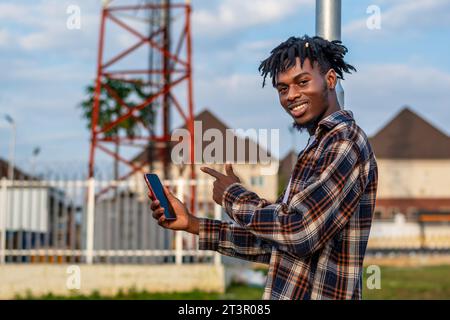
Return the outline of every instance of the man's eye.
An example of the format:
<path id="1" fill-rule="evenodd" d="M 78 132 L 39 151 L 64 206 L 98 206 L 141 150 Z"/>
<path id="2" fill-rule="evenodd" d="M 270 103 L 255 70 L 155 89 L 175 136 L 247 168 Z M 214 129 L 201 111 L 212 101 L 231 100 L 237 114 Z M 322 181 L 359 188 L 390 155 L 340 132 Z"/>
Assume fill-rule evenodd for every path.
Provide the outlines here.
<path id="1" fill-rule="evenodd" d="M 285 93 L 287 90 L 285 87 L 284 88 L 280 88 L 278 89 L 279 93 Z"/>
<path id="2" fill-rule="evenodd" d="M 303 86 L 304 85 L 305 85 L 310 81 L 308 80 L 303 80 L 299 81 L 299 84 Z"/>

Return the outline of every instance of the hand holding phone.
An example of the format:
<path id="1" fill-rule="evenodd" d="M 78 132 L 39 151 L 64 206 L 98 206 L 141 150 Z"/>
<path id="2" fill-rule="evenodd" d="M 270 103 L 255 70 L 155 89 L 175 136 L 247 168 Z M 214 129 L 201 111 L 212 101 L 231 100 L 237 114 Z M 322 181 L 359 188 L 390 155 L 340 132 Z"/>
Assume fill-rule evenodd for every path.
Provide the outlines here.
<path id="1" fill-rule="evenodd" d="M 150 192 L 152 195 L 152 201 L 158 200 L 162 208 L 164 208 L 164 215 L 167 220 L 176 220 L 176 216 L 173 209 L 164 192 L 163 187 L 159 178 L 156 174 L 145 174 L 145 179 Z"/>
<path id="2" fill-rule="evenodd" d="M 153 174 L 144 175 L 149 189 L 148 197 L 154 201 L 151 204 L 152 214 L 153 218 L 157 220 L 159 225 L 165 228 L 176 230 L 181 230 L 199 235 L 199 219 L 192 215 L 187 208 L 179 199 L 175 197 L 167 187 L 163 187 L 158 177 Z"/>

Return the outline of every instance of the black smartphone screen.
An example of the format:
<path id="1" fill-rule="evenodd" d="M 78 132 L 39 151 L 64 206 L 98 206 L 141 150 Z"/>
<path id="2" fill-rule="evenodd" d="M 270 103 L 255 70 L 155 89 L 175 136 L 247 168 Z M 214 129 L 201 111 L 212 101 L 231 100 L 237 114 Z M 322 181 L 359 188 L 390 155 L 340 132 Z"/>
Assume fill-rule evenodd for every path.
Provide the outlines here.
<path id="1" fill-rule="evenodd" d="M 158 200 L 159 200 L 160 204 L 165 210 L 164 209 L 164 214 L 167 220 L 175 220 L 176 218 L 175 213 L 174 215 L 173 210 L 164 192 L 163 187 L 158 176 L 155 174 L 145 174 L 145 178 L 147 182 L 147 184 L 154 197 Z"/>

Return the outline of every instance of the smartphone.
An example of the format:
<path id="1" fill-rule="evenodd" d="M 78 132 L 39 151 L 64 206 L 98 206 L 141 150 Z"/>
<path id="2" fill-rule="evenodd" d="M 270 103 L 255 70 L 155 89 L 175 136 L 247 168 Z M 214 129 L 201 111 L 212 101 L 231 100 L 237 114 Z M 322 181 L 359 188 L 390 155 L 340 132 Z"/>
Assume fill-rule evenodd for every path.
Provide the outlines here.
<path id="1" fill-rule="evenodd" d="M 163 187 L 159 178 L 156 174 L 145 174 L 144 177 L 148 187 L 152 195 L 153 200 L 159 200 L 160 204 L 164 209 L 164 213 L 166 220 L 176 220 L 176 216 L 164 192 Z"/>

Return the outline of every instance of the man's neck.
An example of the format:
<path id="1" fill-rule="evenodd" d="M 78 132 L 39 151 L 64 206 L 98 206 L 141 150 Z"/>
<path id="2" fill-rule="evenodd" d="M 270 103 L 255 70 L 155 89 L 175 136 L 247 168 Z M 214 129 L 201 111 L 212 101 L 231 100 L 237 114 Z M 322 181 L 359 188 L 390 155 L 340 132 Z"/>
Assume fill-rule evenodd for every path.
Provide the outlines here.
<path id="1" fill-rule="evenodd" d="M 320 118 L 316 120 L 315 124 L 309 128 L 308 127 L 308 132 L 310 136 L 314 135 L 318 126 L 318 125 L 320 122 L 321 121 L 330 115 L 337 111 L 342 110 L 338 102 L 336 100 L 336 103 L 330 104 L 329 108 L 328 108 Z"/>

